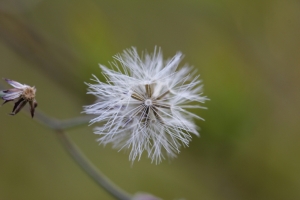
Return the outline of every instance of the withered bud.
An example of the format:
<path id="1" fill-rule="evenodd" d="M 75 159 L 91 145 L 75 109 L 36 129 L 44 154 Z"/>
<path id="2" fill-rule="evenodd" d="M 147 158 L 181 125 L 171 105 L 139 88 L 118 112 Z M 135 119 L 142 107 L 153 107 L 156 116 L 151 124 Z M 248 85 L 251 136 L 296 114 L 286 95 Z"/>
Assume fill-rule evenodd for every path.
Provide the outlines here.
<path id="1" fill-rule="evenodd" d="M 15 88 L 12 88 L 7 90 L 1 91 L 2 95 L 1 96 L 4 101 L 2 105 L 10 101 L 15 101 L 15 104 L 12 111 L 9 115 L 14 115 L 18 113 L 26 104 L 27 102 L 29 103 L 31 116 L 34 117 L 35 108 L 37 107 L 37 102 L 35 98 L 36 90 L 37 89 L 33 86 L 34 87 L 27 86 L 29 85 L 19 83 L 19 82 L 8 79 L 4 79 L 7 83 L 14 87 Z"/>

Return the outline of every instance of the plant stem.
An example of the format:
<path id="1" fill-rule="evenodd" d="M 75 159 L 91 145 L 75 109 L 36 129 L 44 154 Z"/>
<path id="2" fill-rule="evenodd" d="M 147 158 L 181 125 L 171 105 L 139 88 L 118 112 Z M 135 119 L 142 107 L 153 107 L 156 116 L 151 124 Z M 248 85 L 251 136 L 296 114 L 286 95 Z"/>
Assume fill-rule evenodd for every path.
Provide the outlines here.
<path id="1" fill-rule="evenodd" d="M 119 200 L 129 200 L 133 198 L 127 193 L 113 183 L 103 174 L 89 161 L 75 144 L 71 140 L 64 132 L 64 130 L 85 124 L 92 118 L 85 116 L 62 121 L 57 120 L 49 117 L 40 111 L 36 111 L 35 119 L 42 124 L 46 126 L 55 131 L 61 143 L 69 154 L 80 167 L 99 185 L 110 194 L 114 197 Z"/>
<path id="2" fill-rule="evenodd" d="M 40 111 L 36 110 L 35 115 L 35 117 L 34 117 L 37 121 L 53 130 L 64 130 L 76 127 L 82 125 L 87 124 L 92 118 L 93 117 L 87 116 L 83 116 L 65 120 L 59 120 L 51 118 L 46 115 Z"/>
<path id="3" fill-rule="evenodd" d="M 71 156 L 87 174 L 106 191 L 117 199 L 122 200 L 128 200 L 132 199 L 131 195 L 130 195 L 115 185 L 98 170 L 87 159 L 81 152 L 79 149 L 69 138 L 62 130 L 57 130 L 56 132 L 59 139 L 67 151 Z"/>

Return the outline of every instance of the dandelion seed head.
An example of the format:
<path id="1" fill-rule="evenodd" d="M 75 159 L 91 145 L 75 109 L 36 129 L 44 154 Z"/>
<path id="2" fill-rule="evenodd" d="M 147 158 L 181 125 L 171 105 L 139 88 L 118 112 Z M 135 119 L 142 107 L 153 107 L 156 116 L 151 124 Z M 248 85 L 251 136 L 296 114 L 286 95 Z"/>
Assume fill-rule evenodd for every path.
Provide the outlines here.
<path id="1" fill-rule="evenodd" d="M 114 56 L 114 60 L 111 64 L 111 68 L 101 65 L 100 66 L 107 83 L 101 82 L 95 75 L 93 78 L 94 84 L 88 83 L 89 89 L 88 94 L 96 95 L 97 101 L 93 104 L 84 107 L 84 112 L 88 114 L 93 114 L 97 116 L 91 120 L 91 124 L 101 121 L 103 125 L 95 128 L 94 132 L 101 137 L 97 140 L 104 145 L 109 144 L 120 150 L 124 149 L 130 151 L 129 159 L 132 161 L 140 159 L 144 151 L 147 152 L 148 156 L 153 162 L 159 163 L 166 157 L 174 158 L 179 153 L 182 146 L 188 146 L 192 138 L 192 135 L 199 135 L 194 119 L 203 119 L 189 111 L 192 109 L 203 108 L 197 103 L 204 103 L 208 98 L 202 95 L 202 85 L 197 74 L 194 78 L 194 73 L 192 68 L 188 66 L 178 67 L 183 56 L 179 51 L 174 57 L 168 60 L 163 60 L 161 49 L 155 48 L 153 55 L 146 53 L 140 57 L 135 48 L 125 50 L 122 54 Z"/>

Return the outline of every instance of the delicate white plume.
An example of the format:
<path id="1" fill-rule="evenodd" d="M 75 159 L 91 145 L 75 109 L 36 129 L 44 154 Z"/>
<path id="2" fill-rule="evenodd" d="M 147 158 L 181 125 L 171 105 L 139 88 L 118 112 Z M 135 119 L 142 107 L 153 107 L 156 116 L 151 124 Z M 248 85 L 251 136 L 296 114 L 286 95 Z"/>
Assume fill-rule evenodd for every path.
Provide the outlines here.
<path id="1" fill-rule="evenodd" d="M 122 54 L 114 55 L 114 60 L 111 64 L 112 69 L 99 65 L 107 83 L 101 82 L 95 75 L 92 80 L 96 82 L 95 84 L 86 84 L 90 87 L 88 94 L 93 94 L 98 98 L 96 103 L 84 107 L 84 113 L 97 115 L 91 122 L 91 124 L 99 122 L 101 126 L 95 128 L 95 134 L 100 135 L 99 142 L 105 144 L 112 143 L 114 148 L 123 149 L 130 149 L 130 154 L 129 159 L 133 161 L 138 158 L 139 159 L 144 151 L 148 152 L 148 157 L 157 163 L 161 162 L 165 154 L 169 157 L 176 157 L 176 154 L 180 152 L 180 146 L 187 146 L 192 138 L 191 134 L 199 135 L 197 128 L 193 120 L 194 118 L 203 119 L 189 111 L 194 109 L 205 108 L 196 104 L 197 102 L 203 103 L 208 99 L 202 93 L 202 85 L 200 85 L 199 75 L 193 76 L 194 74 L 191 67 L 186 66 L 178 67 L 183 55 L 179 52 L 171 59 L 164 61 L 160 49 L 155 48 L 154 53 L 150 55 L 146 53 L 140 57 L 135 48 L 125 50 Z"/>

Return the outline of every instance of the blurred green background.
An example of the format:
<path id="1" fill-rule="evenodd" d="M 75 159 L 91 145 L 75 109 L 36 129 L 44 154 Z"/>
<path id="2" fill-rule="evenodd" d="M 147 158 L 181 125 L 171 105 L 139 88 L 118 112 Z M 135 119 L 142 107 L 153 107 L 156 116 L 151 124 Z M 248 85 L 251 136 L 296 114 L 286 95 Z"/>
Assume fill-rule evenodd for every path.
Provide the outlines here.
<path id="1" fill-rule="evenodd" d="M 183 62 L 195 66 L 198 70 L 204 83 L 205 94 L 212 100 L 205 104 L 209 110 L 202 110 L 197 113 L 207 120 L 197 122 L 201 128 L 201 138 L 194 137 L 189 148 L 183 149 L 178 158 L 171 161 L 167 160 L 157 166 L 145 157 L 132 166 L 128 159 L 128 152 L 120 152 L 98 145 L 92 127 L 84 126 L 67 132 L 92 162 L 118 185 L 130 193 L 141 191 L 149 192 L 164 199 L 210 200 L 255 199 L 300 199 L 300 117 L 300 66 L 300 4 L 298 0 L 239 0 L 190 0 L 142 1 L 58 0 L 0 0 L 0 76 L 37 86 L 38 109 L 57 119 L 66 119 L 82 115 L 82 106 L 92 103 L 95 99 L 90 95 L 86 95 L 86 84 L 93 74 L 103 77 L 97 63 L 106 64 L 112 60 L 112 56 L 126 48 L 136 46 L 140 52 L 146 49 L 151 52 L 156 44 L 162 48 L 165 58 L 171 57 L 178 51 L 182 51 L 185 55 Z M 73 161 L 63 149 L 53 132 L 35 121 L 23 112 L 13 117 L 7 115 L 12 109 L 13 103 L 0 107 L 1 130 L 0 135 L 0 200 L 105 199 L 113 199 L 94 183 Z"/>

